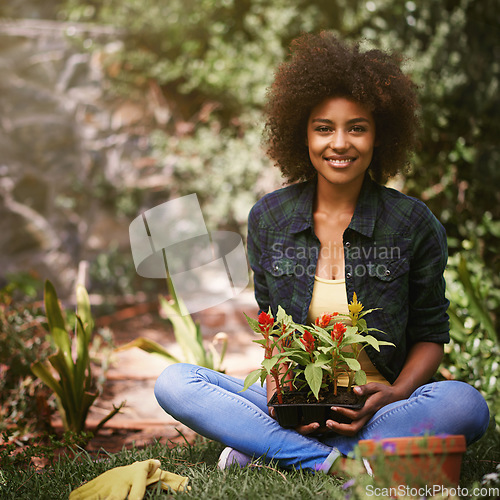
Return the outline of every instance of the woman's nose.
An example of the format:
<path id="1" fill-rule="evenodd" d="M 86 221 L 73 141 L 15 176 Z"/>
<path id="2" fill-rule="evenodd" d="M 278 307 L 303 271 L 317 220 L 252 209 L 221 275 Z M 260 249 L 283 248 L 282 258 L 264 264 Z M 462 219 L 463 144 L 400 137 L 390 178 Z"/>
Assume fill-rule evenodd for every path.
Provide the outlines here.
<path id="1" fill-rule="evenodd" d="M 344 150 L 347 148 L 348 144 L 348 139 L 344 131 L 336 131 L 333 135 L 330 143 L 330 147 L 334 150 Z"/>

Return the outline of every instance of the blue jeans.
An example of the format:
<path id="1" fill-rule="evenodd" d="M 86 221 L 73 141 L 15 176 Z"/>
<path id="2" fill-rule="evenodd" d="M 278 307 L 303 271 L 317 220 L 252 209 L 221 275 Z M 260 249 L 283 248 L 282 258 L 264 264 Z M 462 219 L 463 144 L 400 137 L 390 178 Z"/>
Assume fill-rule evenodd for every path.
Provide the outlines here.
<path id="1" fill-rule="evenodd" d="M 220 442 L 251 456 L 276 460 L 281 467 L 319 470 L 334 449 L 345 455 L 352 451 L 359 440 L 434 434 L 464 434 L 468 444 L 480 438 L 486 430 L 489 422 L 489 411 L 485 401 L 478 391 L 466 383 L 455 381 L 436 382 L 421 386 L 406 400 L 397 401 L 379 409 L 355 437 L 340 436 L 320 438 L 304 436 L 291 429 L 283 429 L 268 413 L 266 390 L 258 382 L 242 393 L 243 381 L 202 367 L 182 363 L 168 366 L 159 377 L 155 386 L 155 395 L 162 408 L 176 419 L 203 436 Z"/>

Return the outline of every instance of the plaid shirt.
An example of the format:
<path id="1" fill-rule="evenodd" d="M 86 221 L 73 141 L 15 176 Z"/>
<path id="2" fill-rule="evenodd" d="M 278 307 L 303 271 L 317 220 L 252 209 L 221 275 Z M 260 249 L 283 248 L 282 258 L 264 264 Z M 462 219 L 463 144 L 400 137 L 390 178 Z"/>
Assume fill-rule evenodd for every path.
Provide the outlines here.
<path id="1" fill-rule="evenodd" d="M 372 332 L 375 337 L 393 342 L 397 347 L 382 346 L 380 352 L 368 347 L 367 352 L 374 365 L 389 382 L 394 382 L 403 367 L 409 347 L 420 341 L 445 343 L 449 341 L 448 301 L 445 297 L 445 283 L 443 275 L 447 260 L 447 244 L 445 230 L 424 203 L 394 190 L 378 185 L 366 175 L 353 217 L 343 236 L 347 298 L 351 302 L 354 292 L 366 308 L 381 308 L 367 316 L 368 325 L 383 331 L 388 335 Z M 312 208 L 316 189 L 316 180 L 289 186 L 264 196 L 252 209 L 249 216 L 248 247 L 249 261 L 254 273 L 255 296 L 261 310 L 276 312 L 279 304 L 299 323 L 305 323 L 312 295 L 320 243 L 314 232 Z"/>

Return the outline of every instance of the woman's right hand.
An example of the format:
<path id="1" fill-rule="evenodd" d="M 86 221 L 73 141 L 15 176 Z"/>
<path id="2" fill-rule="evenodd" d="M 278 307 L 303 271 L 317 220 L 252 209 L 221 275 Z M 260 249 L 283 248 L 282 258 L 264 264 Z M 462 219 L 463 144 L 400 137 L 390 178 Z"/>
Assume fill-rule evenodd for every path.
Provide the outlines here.
<path id="1" fill-rule="evenodd" d="M 305 436 L 306 436 L 312 433 L 320 428 L 320 424 L 316 422 L 311 423 L 306 425 L 302 425 L 295 427 L 295 431 Z M 276 420 L 277 418 L 275 409 L 272 407 L 268 407 L 269 413 L 269 414 L 272 418 Z M 327 429 L 325 428 L 325 430 L 329 430 Z"/>

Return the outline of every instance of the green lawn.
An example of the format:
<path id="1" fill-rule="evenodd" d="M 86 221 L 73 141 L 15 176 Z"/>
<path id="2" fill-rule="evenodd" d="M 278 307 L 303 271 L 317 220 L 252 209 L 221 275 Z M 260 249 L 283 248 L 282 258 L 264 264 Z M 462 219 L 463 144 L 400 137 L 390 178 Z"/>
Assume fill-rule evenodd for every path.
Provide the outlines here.
<path id="1" fill-rule="evenodd" d="M 272 466 L 240 469 L 234 468 L 224 471 L 217 470 L 216 463 L 224 445 L 200 438 L 195 444 L 170 448 L 162 444 L 155 443 L 144 449 L 124 450 L 115 454 L 109 454 L 102 450 L 96 457 L 80 449 L 75 456 L 64 454 L 41 472 L 22 461 L 23 455 L 17 455 L 16 460 L 4 450 L 0 457 L 2 461 L 0 472 L 0 499 L 41 499 L 54 500 L 67 498 L 72 489 L 114 467 L 131 464 L 135 461 L 156 458 L 160 460 L 164 469 L 190 478 L 191 491 L 176 495 L 181 498 L 190 499 L 280 499 L 284 498 L 303 499 L 321 499 L 368 498 L 367 485 L 371 483 L 368 477 L 359 478 L 356 485 L 347 490 L 342 488 L 344 480 L 322 474 L 314 474 L 298 471 L 286 471 Z M 500 461 L 500 434 L 491 428 L 485 437 L 467 450 L 463 460 L 461 486 L 471 489 L 478 485 L 485 474 L 493 472 Z M 171 498 L 168 493 L 155 489 L 147 491 L 145 498 Z M 496 487 L 500 486 L 497 480 Z"/>

